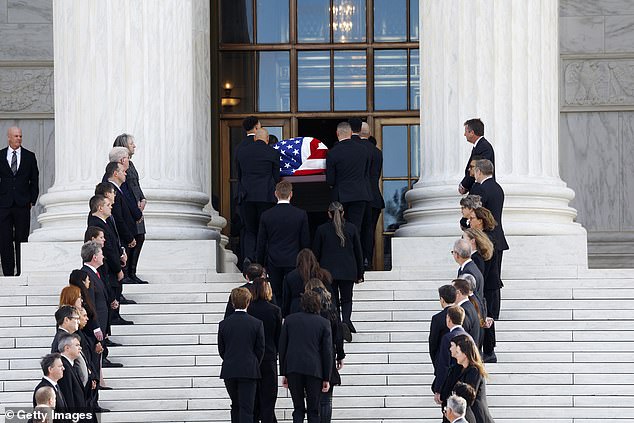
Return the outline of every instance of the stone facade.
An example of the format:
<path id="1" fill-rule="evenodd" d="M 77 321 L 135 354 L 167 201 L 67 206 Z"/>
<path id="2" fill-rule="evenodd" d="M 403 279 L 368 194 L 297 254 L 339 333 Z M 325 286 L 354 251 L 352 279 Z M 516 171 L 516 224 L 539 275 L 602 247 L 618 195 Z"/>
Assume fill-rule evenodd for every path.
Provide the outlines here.
<path id="1" fill-rule="evenodd" d="M 6 144 L 6 132 L 8 127 L 16 125 L 23 129 L 23 146 L 36 153 L 40 172 L 40 193 L 44 193 L 53 185 L 54 173 L 54 128 L 53 63 L 52 0 L 0 0 L 0 78 L 0 144 L 2 149 Z M 32 212 L 31 229 L 39 228 L 37 217 L 44 209 L 38 201 Z"/>
<path id="2" fill-rule="evenodd" d="M 628 0 L 560 0 L 559 14 L 560 32 L 560 171 L 562 179 L 577 193 L 571 204 L 578 212 L 577 220 L 588 230 L 590 264 L 597 266 L 616 266 L 632 263 L 631 258 L 623 259 L 623 252 L 634 246 L 634 211 L 630 198 L 634 191 L 634 168 L 631 164 L 634 151 L 634 3 Z M 41 173 L 41 192 L 45 193 L 52 186 L 54 177 L 53 70 L 52 0 L 0 0 L 0 117 L 0 132 L 3 145 L 6 127 L 17 124 L 23 128 L 25 147 L 34 150 L 38 156 Z M 34 208 L 33 229 L 39 227 L 35 217 L 43 210 L 39 204 Z"/>
<path id="3" fill-rule="evenodd" d="M 591 267 L 609 267 L 632 266 L 632 255 L 627 253 L 634 247 L 634 209 L 632 205 L 634 190 L 634 41 L 634 3 L 627 0 L 560 0 L 560 7 L 560 169 L 562 177 L 577 194 L 571 205 L 578 210 L 577 220 L 588 230 L 588 250 Z"/>

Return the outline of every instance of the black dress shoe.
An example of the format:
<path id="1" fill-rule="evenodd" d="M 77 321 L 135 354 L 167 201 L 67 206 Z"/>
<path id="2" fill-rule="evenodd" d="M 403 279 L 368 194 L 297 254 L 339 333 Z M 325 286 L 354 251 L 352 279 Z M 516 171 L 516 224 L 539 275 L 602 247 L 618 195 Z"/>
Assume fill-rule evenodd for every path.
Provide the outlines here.
<path id="1" fill-rule="evenodd" d="M 102 367 L 111 368 L 118 368 L 123 367 L 123 364 L 110 361 L 109 359 L 105 358 L 102 362 Z"/>
<path id="2" fill-rule="evenodd" d="M 106 338 L 105 341 L 104 340 L 106 346 L 111 347 L 117 347 L 122 346 L 122 344 L 111 341 L 109 338 Z"/>
<path id="3" fill-rule="evenodd" d="M 133 279 L 129 277 L 124 277 L 123 279 L 118 282 L 121 284 L 137 284 L 137 282 Z"/>
<path id="4" fill-rule="evenodd" d="M 138 284 L 147 284 L 150 282 L 141 279 L 136 275 L 131 275 L 130 278 L 136 282 Z"/>
<path id="5" fill-rule="evenodd" d="M 111 410 L 109 409 L 98 406 L 94 408 L 94 411 L 98 413 L 110 412 Z"/>
<path id="6" fill-rule="evenodd" d="M 134 323 L 133 321 L 127 320 L 121 317 L 114 319 L 111 321 L 111 325 L 133 325 Z"/>
<path id="7" fill-rule="evenodd" d="M 353 324 L 352 322 L 345 322 L 349 328 L 350 332 L 353 333 L 357 333 L 356 329 Z"/>
<path id="8" fill-rule="evenodd" d="M 497 357 L 494 351 L 490 354 L 484 354 L 482 358 L 483 362 L 486 363 L 497 363 Z"/>
<path id="9" fill-rule="evenodd" d="M 114 388 L 107 386 L 101 386 L 100 384 L 99 389 L 100 390 L 111 390 Z"/>
<path id="10" fill-rule="evenodd" d="M 127 305 L 132 304 L 137 304 L 136 301 L 125 298 L 123 295 L 121 295 L 119 300 L 117 301 L 121 304 Z"/>

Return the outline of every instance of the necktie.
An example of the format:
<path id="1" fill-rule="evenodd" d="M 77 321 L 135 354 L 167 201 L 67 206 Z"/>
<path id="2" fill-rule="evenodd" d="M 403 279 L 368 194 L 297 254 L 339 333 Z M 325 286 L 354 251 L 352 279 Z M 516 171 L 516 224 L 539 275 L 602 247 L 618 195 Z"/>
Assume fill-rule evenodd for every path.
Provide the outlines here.
<path id="1" fill-rule="evenodd" d="M 11 163 L 11 170 L 14 176 L 15 174 L 16 176 L 18 168 L 17 165 L 17 152 L 15 151 L 13 151 Z"/>

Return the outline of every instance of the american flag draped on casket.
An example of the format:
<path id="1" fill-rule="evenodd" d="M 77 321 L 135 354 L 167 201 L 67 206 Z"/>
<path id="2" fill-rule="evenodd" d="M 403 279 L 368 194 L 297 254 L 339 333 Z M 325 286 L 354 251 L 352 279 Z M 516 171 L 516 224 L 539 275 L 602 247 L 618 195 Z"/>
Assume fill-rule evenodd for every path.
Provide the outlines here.
<path id="1" fill-rule="evenodd" d="M 326 156 L 328 149 L 324 144 L 317 139 L 312 137 L 298 137 L 279 141 L 273 147 L 280 152 L 280 176 L 290 176 L 324 174 L 326 166 Z"/>

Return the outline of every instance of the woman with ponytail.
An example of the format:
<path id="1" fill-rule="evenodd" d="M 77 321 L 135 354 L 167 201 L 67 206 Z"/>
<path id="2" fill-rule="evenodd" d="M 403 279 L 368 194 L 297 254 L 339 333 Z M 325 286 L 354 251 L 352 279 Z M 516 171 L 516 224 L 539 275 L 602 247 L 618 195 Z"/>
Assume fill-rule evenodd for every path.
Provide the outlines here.
<path id="1" fill-rule="evenodd" d="M 335 301 L 341 311 L 344 335 L 344 339 L 351 342 L 351 333 L 357 333 L 351 321 L 353 292 L 354 283 L 363 281 L 363 256 L 358 229 L 352 224 L 345 221 L 343 207 L 340 202 L 331 202 L 328 210 L 329 222 L 323 224 L 317 228 L 313 245 L 313 251 L 322 268 L 326 269 L 331 273 L 333 281 L 332 286 Z"/>

